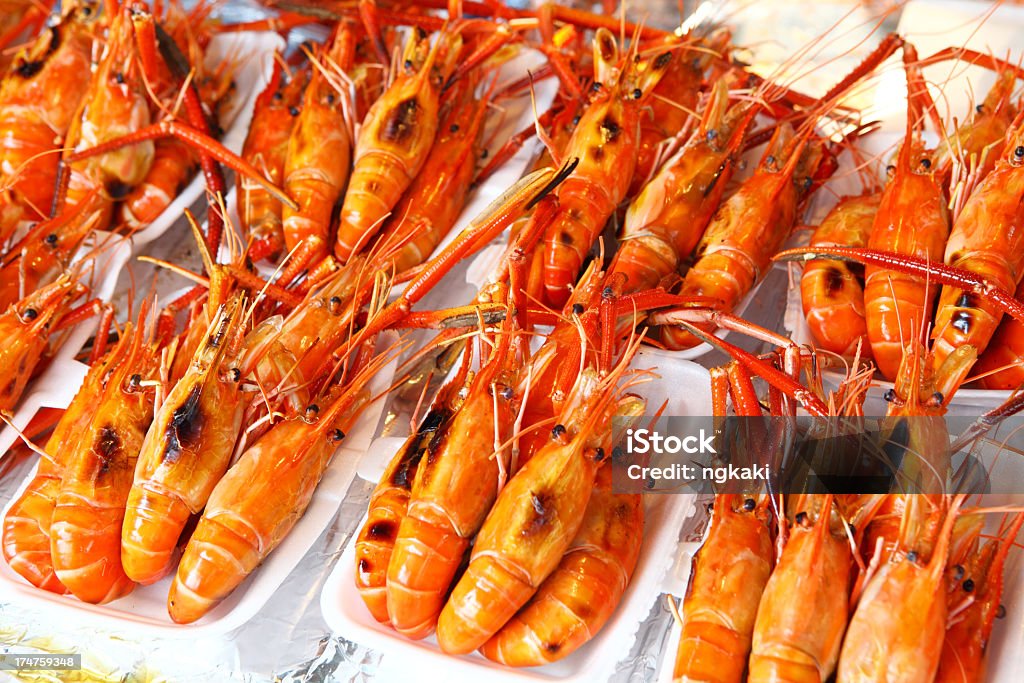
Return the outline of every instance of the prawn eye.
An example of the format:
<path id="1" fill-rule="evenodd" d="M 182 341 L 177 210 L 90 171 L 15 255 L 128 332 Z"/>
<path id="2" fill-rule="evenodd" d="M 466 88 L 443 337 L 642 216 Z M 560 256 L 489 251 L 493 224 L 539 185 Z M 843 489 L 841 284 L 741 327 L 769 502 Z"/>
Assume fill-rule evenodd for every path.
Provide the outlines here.
<path id="1" fill-rule="evenodd" d="M 640 99 L 642 96 L 642 90 L 639 88 L 634 89 L 634 90 L 632 94 L 634 99 Z"/>
<path id="2" fill-rule="evenodd" d="M 58 240 L 58 235 L 55 233 L 51 233 L 46 236 L 44 240 L 46 244 L 52 246 L 57 244 Z"/>
<path id="3" fill-rule="evenodd" d="M 583 305 L 579 303 L 575 303 L 577 304 L 573 304 L 572 309 L 573 314 L 578 315 L 582 315 L 585 309 Z"/>
<path id="4" fill-rule="evenodd" d="M 342 441 L 345 437 L 345 433 L 340 429 L 335 429 L 331 437 L 332 441 L 336 443 Z"/>
<path id="5" fill-rule="evenodd" d="M 310 404 L 305 410 L 305 417 L 308 419 L 313 419 L 319 412 L 319 406 L 315 404 Z"/>
<path id="6" fill-rule="evenodd" d="M 1014 151 L 1014 156 L 1018 161 L 1024 159 L 1024 145 L 1016 147 Z"/>
<path id="7" fill-rule="evenodd" d="M 556 438 L 560 437 L 566 433 L 566 427 L 561 424 L 556 424 L 552 430 L 552 437 Z"/>
<path id="8" fill-rule="evenodd" d="M 752 498 L 748 498 L 744 500 L 743 507 L 745 511 L 751 512 L 755 509 L 756 505 L 756 501 Z"/>
<path id="9" fill-rule="evenodd" d="M 890 403 L 895 401 L 897 397 L 896 393 L 894 389 L 890 388 L 883 394 L 883 398 L 885 401 Z"/>
<path id="10" fill-rule="evenodd" d="M 38 313 L 36 309 L 32 308 L 28 308 L 23 311 L 23 317 L 28 320 L 33 320 L 38 317 Z"/>
<path id="11" fill-rule="evenodd" d="M 806 512 L 802 511 L 797 513 L 794 520 L 797 525 L 804 526 L 808 521 L 808 516 Z"/>
<path id="12" fill-rule="evenodd" d="M 229 376 L 232 381 L 237 383 L 241 380 L 242 374 L 239 368 L 231 368 L 229 371 Z"/>
<path id="13" fill-rule="evenodd" d="M 922 158 L 920 161 L 921 166 L 926 169 L 930 169 L 931 165 L 931 160 L 927 158 Z"/>
<path id="14" fill-rule="evenodd" d="M 963 582 L 962 587 L 964 591 L 968 593 L 973 592 L 975 585 L 974 581 L 972 579 L 968 579 Z"/>
<path id="15" fill-rule="evenodd" d="M 142 378 L 140 374 L 134 374 L 129 377 L 128 386 L 128 391 L 131 392 L 137 391 L 141 386 Z"/>
<path id="16" fill-rule="evenodd" d="M 916 563 L 918 559 L 918 553 L 915 551 L 909 551 L 906 555 L 906 560 L 912 563 Z"/>

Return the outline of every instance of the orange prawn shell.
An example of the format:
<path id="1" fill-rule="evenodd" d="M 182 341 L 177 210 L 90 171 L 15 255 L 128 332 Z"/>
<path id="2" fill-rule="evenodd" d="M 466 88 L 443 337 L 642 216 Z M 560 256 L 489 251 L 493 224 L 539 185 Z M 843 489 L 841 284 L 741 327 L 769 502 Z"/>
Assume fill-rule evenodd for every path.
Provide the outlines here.
<path id="1" fill-rule="evenodd" d="M 366 521 L 358 535 L 355 547 L 356 557 L 356 586 L 369 610 L 379 622 L 389 622 L 386 585 L 388 568 L 401 522 L 406 514 L 413 484 L 416 478 L 420 461 L 430 447 L 433 440 L 447 429 L 460 403 L 459 390 L 463 381 L 459 379 L 445 385 L 420 423 L 415 433 L 411 434 L 392 459 L 371 496 Z"/>
<path id="2" fill-rule="evenodd" d="M 945 634 L 946 608 L 945 596 L 940 583 L 942 573 L 929 574 L 929 570 L 903 558 L 883 565 L 876 576 L 869 582 L 850 621 L 840 656 L 837 679 L 839 683 L 886 680 L 931 683 L 934 679 Z"/>
<path id="3" fill-rule="evenodd" d="M 47 456 L 41 456 L 35 475 L 19 498 L 11 504 L 3 521 L 3 554 L 11 568 L 35 586 L 57 593 L 67 592 L 54 573 L 50 547 L 50 527 L 56 499 L 60 492 L 63 470 L 73 452 L 73 437 L 86 429 L 90 420 L 93 404 L 100 392 L 114 354 L 109 354 L 92 366 L 83 383 L 49 438 L 44 449 Z"/>
<path id="4" fill-rule="evenodd" d="M 242 151 L 242 157 L 262 172 L 273 184 L 280 184 L 283 180 L 290 138 L 299 111 L 300 95 L 305 89 L 306 70 L 297 71 L 285 85 L 281 83 L 282 67 L 277 63 L 272 80 L 256 100 L 252 121 Z M 276 250 L 268 254 L 275 259 L 284 247 L 282 204 L 262 187 L 240 173 L 235 180 L 239 207 L 239 217 L 244 231 L 256 240 L 267 239 Z"/>
<path id="5" fill-rule="evenodd" d="M 895 176 L 883 194 L 867 246 L 872 249 L 914 256 L 934 261 L 941 261 L 949 233 L 949 213 L 942 189 L 928 166 L 921 164 L 920 147 L 907 140 L 896 165 Z M 895 378 L 905 345 L 928 324 L 937 287 L 922 278 L 869 265 L 865 270 L 864 296 L 868 337 L 876 364 L 882 375 L 888 379 Z"/>
<path id="6" fill-rule="evenodd" d="M 623 228 L 619 238 L 621 246 L 610 269 L 611 274 L 621 272 L 627 275 L 627 291 L 640 291 L 658 286 L 663 278 L 676 272 L 681 264 L 690 257 L 719 206 L 722 195 L 734 169 L 731 157 L 732 136 L 736 125 L 745 127 L 746 123 L 735 120 L 743 115 L 740 107 L 727 114 L 724 109 L 729 94 L 723 81 L 716 89 L 700 129 L 675 156 L 668 160 L 632 201 L 627 211 Z"/>
<path id="7" fill-rule="evenodd" d="M 564 658 L 594 637 L 599 632 L 616 609 L 629 583 L 638 560 L 643 539 L 644 511 L 642 496 L 637 494 L 614 494 L 611 489 L 611 467 L 599 470 L 597 486 L 589 501 L 580 530 L 556 569 L 541 585 L 529 602 L 494 636 L 481 647 L 481 654 L 509 666 L 537 666 Z"/>
<path id="8" fill-rule="evenodd" d="M 391 623 L 398 631 L 411 637 L 424 637 L 432 631 L 445 602 L 448 591 L 471 540 L 483 523 L 498 494 L 499 475 L 507 453 L 493 454 L 495 442 L 504 443 L 509 438 L 515 414 L 511 401 L 512 393 L 504 395 L 501 380 L 484 369 L 470 386 L 469 394 L 448 426 L 432 440 L 423 460 L 419 463 L 406 514 L 400 525 L 388 568 L 387 583 L 387 605 Z M 482 424 L 498 426 L 497 436 L 492 429 L 480 429 Z M 496 356 L 491 362 L 504 362 Z"/>
<path id="9" fill-rule="evenodd" d="M 132 487 L 127 502 L 122 535 L 122 561 L 126 573 L 139 583 L 150 583 L 164 576 L 171 568 L 172 555 L 182 530 L 191 515 L 202 510 L 217 482 L 227 469 L 242 423 L 244 405 L 240 393 L 241 370 L 233 373 L 223 352 L 233 339 L 225 333 L 237 324 L 243 303 L 236 297 L 220 315 L 204 346 L 198 350 L 190 368 L 164 400 L 142 445 Z"/>
<path id="10" fill-rule="evenodd" d="M 10 413 L 16 406 L 49 344 L 50 331 L 70 309 L 70 305 L 82 291 L 79 285 L 69 276 L 63 276 L 55 282 L 37 290 L 6 310 L 0 317 L 0 333 L 5 342 L 0 348 L 0 411 Z"/>
<path id="11" fill-rule="evenodd" d="M 848 618 L 852 552 L 844 528 L 835 535 L 830 528 L 831 507 L 827 510 L 819 509 L 815 525 L 791 527 L 786 544 L 766 585 L 758 609 L 753 634 L 748 678 L 750 682 L 779 680 L 817 682 L 827 680 L 835 668 Z M 794 596 L 800 596 L 799 602 L 794 602 Z"/>
<path id="12" fill-rule="evenodd" d="M 292 128 L 283 169 L 284 189 L 299 204 L 299 210 L 283 207 L 283 231 L 286 249 L 291 250 L 305 239 L 317 245 L 317 253 L 326 254 L 334 208 L 349 179 L 352 156 L 352 141 L 344 115 L 346 93 L 339 93 L 321 70 L 333 68 L 348 69 L 350 65 L 353 36 L 345 24 L 339 24 L 330 49 L 321 59 L 323 64 L 316 66 L 303 96 L 301 108 Z"/>
<path id="13" fill-rule="evenodd" d="M 67 138 L 67 147 L 76 153 L 135 132 L 151 123 L 152 117 L 148 94 L 142 84 L 143 77 L 137 54 L 131 7 L 125 5 L 113 19 L 104 54 L 83 100 L 81 117 L 74 121 Z M 67 205 L 75 206 L 81 203 L 89 193 L 98 189 L 107 202 L 102 211 L 102 226 L 109 224 L 113 202 L 122 191 L 143 182 L 154 160 L 155 146 L 154 141 L 145 141 L 102 155 L 88 158 L 72 164 L 67 194 Z"/>
<path id="14" fill-rule="evenodd" d="M 805 267 L 800 282 L 802 305 L 809 329 L 820 348 L 843 355 L 851 355 L 857 350 L 859 341 L 862 356 L 870 354 L 864 308 L 863 271 L 845 262 L 829 259 L 810 261 Z M 815 230 L 809 246 L 832 245 L 859 248 L 866 246 L 881 199 L 881 193 L 843 198 Z"/>
<path id="15" fill-rule="evenodd" d="M 722 683 L 739 683 L 746 667 L 759 604 L 773 567 L 773 552 L 771 535 L 767 526 L 765 507 L 759 506 L 752 512 L 734 509 L 734 495 L 720 495 L 716 497 L 711 528 L 694 561 L 694 568 L 683 607 L 683 624 L 674 667 L 673 681 L 718 681 Z"/>
<path id="16" fill-rule="evenodd" d="M 405 65 L 413 72 L 400 74 L 391 85 L 372 105 L 361 126 L 355 146 L 354 166 L 341 210 L 334 255 L 345 262 L 379 229 L 380 221 L 391 212 L 424 165 L 438 129 L 440 90 L 454 67 L 461 41 L 457 34 L 444 33 L 426 56 L 419 56 L 428 46 L 424 40 L 418 44 L 411 39 L 406 49 Z M 422 65 L 415 71 L 417 61 Z"/>
<path id="17" fill-rule="evenodd" d="M 301 418 L 280 421 L 240 457 L 214 487 L 199 522 L 186 547 L 168 595 L 168 612 L 176 623 L 193 623 L 227 597 L 278 545 L 303 515 L 340 440 L 327 433 L 327 428 L 319 423 L 308 424 Z"/>
<path id="18" fill-rule="evenodd" d="M 36 219 L 44 217 L 49 210 L 57 175 L 60 149 L 89 85 L 89 79 L 81 77 L 90 70 L 94 28 L 80 7 L 65 15 L 60 24 L 44 31 L 31 46 L 18 54 L 0 84 L 0 165 L 5 186 L 17 173 L 17 180 L 9 187 L 14 196 L 0 199 L 0 235 L 8 236 L 21 218 Z"/>
<path id="19" fill-rule="evenodd" d="M 976 375 L 985 375 L 978 380 L 978 385 L 986 389 L 1015 390 L 1024 385 L 1024 324 L 1016 319 L 1008 316 L 1004 316 L 984 354 L 980 356 L 974 369 Z M 1024 296 L 1024 285 L 1017 289 L 1016 295 L 1018 299 Z"/>
<path id="20" fill-rule="evenodd" d="M 63 471 L 60 492 L 56 500 L 50 529 L 52 559 L 57 577 L 75 596 L 86 602 L 101 603 L 121 597 L 132 590 L 134 583 L 125 574 L 121 564 L 120 530 L 138 454 L 153 416 L 153 398 L 150 393 L 133 386 L 131 375 L 147 376 L 154 370 L 152 350 L 138 343 L 127 350 L 132 335 L 126 333 L 119 349 L 112 352 L 122 354 L 117 365 L 107 379 L 103 394 L 95 403 L 87 429 L 77 436 Z"/>
<path id="21" fill-rule="evenodd" d="M 771 257 L 778 251 L 794 224 L 799 196 L 797 187 L 789 175 L 775 168 L 773 164 L 763 164 L 738 191 L 722 204 L 708 226 L 696 250 L 696 261 L 686 275 L 680 293 L 684 296 L 704 296 L 716 299 L 721 310 L 731 311 L 764 275 L 771 264 Z M 694 335 L 666 327 L 661 338 L 671 348 L 689 348 L 700 343 Z"/>
<path id="22" fill-rule="evenodd" d="M 950 233 L 945 246 L 944 259 L 947 264 L 966 269 L 1009 291 L 1015 290 L 1024 271 L 1024 154 L 1018 156 L 1016 152 L 1024 141 L 1024 132 L 1009 136 L 1007 150 L 994 169 L 970 195 Z M 940 297 L 933 331 L 935 363 L 940 364 L 953 349 L 969 343 L 983 354 L 1003 316 L 1000 310 L 982 296 L 944 285 Z M 1024 120 L 1017 125 L 1024 126 Z"/>
<path id="23" fill-rule="evenodd" d="M 457 584 L 440 616 L 437 627 L 438 643 L 444 651 L 458 654 L 467 653 L 481 646 L 509 620 L 530 598 L 544 579 L 554 571 L 581 524 L 597 466 L 592 453 L 583 453 L 569 445 L 555 443 L 537 453 L 504 488 L 478 534 L 468 569 Z"/>
<path id="24" fill-rule="evenodd" d="M 626 71 L 619 75 L 617 46 L 612 36 L 602 28 L 595 36 L 595 77 L 614 79 L 609 83 L 598 82 L 596 96 L 582 115 L 565 149 L 564 158 L 579 160 L 575 171 L 556 189 L 560 208 L 544 233 L 545 257 L 543 274 L 546 299 L 552 306 L 562 306 L 567 300 L 593 242 L 610 216 L 626 196 L 637 164 L 641 109 L 671 63 L 672 53 L 666 52 L 652 59 L 627 65 Z"/>
<path id="25" fill-rule="evenodd" d="M 456 83 L 455 88 L 461 88 L 463 96 L 455 96 L 448 102 L 448 110 L 443 116 L 431 151 L 423 167 L 399 202 L 383 231 L 389 241 L 394 241 L 402 245 L 394 256 L 395 272 L 401 273 L 426 261 L 437 246 L 453 226 L 463 210 L 476 170 L 476 161 L 479 156 L 487 109 L 487 98 L 472 99 L 472 87 L 463 80 Z"/>

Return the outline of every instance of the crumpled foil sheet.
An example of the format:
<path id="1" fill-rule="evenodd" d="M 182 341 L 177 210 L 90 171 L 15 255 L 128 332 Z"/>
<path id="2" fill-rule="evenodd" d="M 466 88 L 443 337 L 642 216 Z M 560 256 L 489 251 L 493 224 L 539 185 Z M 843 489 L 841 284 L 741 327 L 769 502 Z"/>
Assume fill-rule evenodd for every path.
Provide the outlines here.
<path id="1" fill-rule="evenodd" d="M 357 477 L 352 483 L 331 526 L 321 536 L 257 616 L 243 626 L 221 638 L 187 641 L 134 636 L 131 632 L 113 632 L 69 627 L 42 617 L 21 606 L 0 602 L 0 653 L 82 653 L 82 672 L 25 672 L 16 677 L 0 670 L 0 680 L 135 683 L 365 683 L 373 680 L 384 653 L 373 651 L 330 631 L 322 618 L 319 603 L 322 586 L 365 510 L 373 486 Z M 628 18 L 668 29 L 678 24 L 680 6 L 687 15 L 703 4 L 716 11 L 746 40 L 758 42 L 768 26 L 775 45 L 798 45 L 799 39 L 785 39 L 787 25 L 793 35 L 802 37 L 816 28 L 807 22 L 821 23 L 822 29 L 859 2 L 817 2 L 815 13 L 807 13 L 805 3 L 764 0 L 732 3 L 659 0 L 647 3 L 632 3 L 627 9 Z M 657 679 L 661 666 L 671 666 L 672 644 L 667 642 L 673 618 L 664 596 L 660 597 L 639 629 L 629 656 L 619 664 L 611 680 L 615 683 L 636 683 Z M 0 464 L 0 503 L 8 501 L 32 466 L 34 458 L 8 459 Z M 196 264 L 198 260 L 185 239 L 175 241 L 168 236 L 151 247 L 152 255 Z M 265 15 L 255 2 L 231 0 L 220 5 L 221 15 L 229 22 L 248 21 Z M 783 309 L 776 302 L 765 301 L 748 311 L 756 322 L 777 328 Z M 681 540 L 696 540 L 707 517 L 699 514 L 687 521 L 680 533 Z M 157 277 L 157 290 L 171 292 L 173 279 L 163 274 Z M 135 266 L 137 283 L 153 272 L 140 263 Z M 720 363 L 724 357 L 714 352 L 700 360 L 708 366 Z M 786 286 L 784 272 L 776 271 L 773 286 Z M 765 20 L 773 7 L 782 21 Z M 743 10 L 756 6 L 756 13 Z"/>

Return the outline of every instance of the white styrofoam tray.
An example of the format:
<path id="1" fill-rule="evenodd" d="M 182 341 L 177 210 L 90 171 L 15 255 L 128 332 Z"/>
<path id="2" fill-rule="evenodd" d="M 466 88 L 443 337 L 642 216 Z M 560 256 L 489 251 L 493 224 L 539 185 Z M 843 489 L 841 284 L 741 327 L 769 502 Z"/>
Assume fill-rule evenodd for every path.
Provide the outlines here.
<path id="1" fill-rule="evenodd" d="M 229 149 L 239 153 L 246 137 L 255 99 L 269 79 L 274 51 L 284 46 L 284 41 L 274 33 L 239 32 L 218 35 L 211 41 L 205 57 L 211 66 L 219 65 L 228 58 L 238 59 L 238 67 L 234 74 L 238 93 L 243 93 L 225 115 L 226 133 L 221 141 Z M 0 459 L 18 439 L 18 431 L 24 429 L 41 408 L 66 408 L 84 379 L 87 367 L 74 359 L 96 328 L 96 321 L 91 321 L 77 326 L 63 344 L 48 368 L 28 387 L 11 420 L 16 429 L 7 424 L 0 432 Z M 144 229 L 128 237 L 100 231 L 93 234 L 79 250 L 76 259 L 92 251 L 98 251 L 92 271 L 97 279 L 93 291 L 94 296 L 106 301 L 111 299 L 123 270 L 138 248 L 160 237 L 182 217 L 184 210 L 195 203 L 205 192 L 205 181 L 200 173 L 194 178 L 160 216 Z"/>
<path id="2" fill-rule="evenodd" d="M 408 640 L 374 619 L 367 610 L 355 586 L 355 534 L 350 540 L 328 579 L 321 597 L 321 606 L 325 619 L 332 630 L 360 643 L 386 653 L 381 661 L 378 675 L 381 681 L 405 680 L 428 667 L 445 671 L 445 680 L 475 682 L 481 679 L 515 681 L 588 681 L 605 680 L 614 672 L 616 664 L 628 655 L 638 628 L 660 593 L 663 577 L 676 556 L 679 531 L 685 519 L 694 513 L 695 494 L 647 494 L 645 498 L 645 537 L 638 564 L 630 584 L 613 616 L 592 640 L 563 660 L 541 667 L 513 669 L 489 661 L 477 653 L 459 658 L 441 653 L 434 637 L 419 641 Z M 675 354 L 645 347 L 638 354 L 631 367 L 655 369 L 660 376 L 640 386 L 639 392 L 648 399 L 648 413 L 653 413 L 665 401 L 669 401 L 664 415 L 710 415 L 710 376 L 707 370 L 691 362 L 678 360 Z M 385 462 L 393 452 L 373 454 Z M 383 464 L 360 468 L 382 472 Z"/>

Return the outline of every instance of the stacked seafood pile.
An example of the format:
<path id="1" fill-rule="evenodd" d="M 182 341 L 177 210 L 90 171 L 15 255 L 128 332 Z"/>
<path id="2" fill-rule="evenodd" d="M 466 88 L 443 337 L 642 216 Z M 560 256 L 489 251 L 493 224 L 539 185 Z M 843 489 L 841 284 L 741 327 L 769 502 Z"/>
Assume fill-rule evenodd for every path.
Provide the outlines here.
<path id="1" fill-rule="evenodd" d="M 1014 89 L 1024 70 L 998 59 L 958 49 L 922 58 L 895 34 L 819 98 L 790 87 L 801 57 L 757 76 L 736 59 L 727 28 L 693 23 L 668 32 L 554 4 L 524 11 L 493 2 L 292 2 L 265 21 L 224 26 L 203 2 L 186 11 L 171 3 L 77 1 L 49 19 L 40 3 L 22 3 L 0 18 L 0 46 L 21 43 L 0 81 L 0 325 L 9 330 L 0 367 L 0 410 L 8 418 L 69 327 L 98 316 L 98 330 L 81 355 L 90 368 L 68 409 L 23 431 L 40 464 L 3 519 L 3 554 L 11 569 L 37 588 L 103 604 L 171 575 L 167 611 L 176 623 L 197 622 L 233 593 L 294 529 L 336 453 L 375 395 L 370 382 L 400 361 L 392 391 L 418 392 L 415 428 L 391 459 L 371 499 L 355 545 L 355 585 L 372 616 L 409 640 L 435 636 L 440 650 L 520 667 L 547 664 L 576 652 L 613 618 L 645 547 L 644 496 L 614 490 L 610 465 L 621 426 L 638 422 L 648 408 L 642 384 L 652 373 L 631 366 L 642 343 L 673 351 L 714 344 L 735 359 L 711 373 L 715 415 L 856 416 L 873 373 L 895 380 L 890 414 L 940 416 L 978 362 L 987 385 L 1017 388 L 1024 307 L 1013 295 L 1022 275 L 1019 221 L 1024 142 Z M 1024 517 L 1009 519 L 999 540 L 981 543 L 981 511 L 950 495 L 776 496 L 720 494 L 684 607 L 676 676 L 679 680 L 854 679 L 877 667 L 913 670 L 913 680 L 976 680 L 953 671 L 979 670 L 1000 599 L 1002 566 Z M 208 189 L 206 225 L 185 215 L 203 266 L 156 262 L 193 285 L 169 303 L 143 293 L 126 311 L 90 297 L 91 264 L 102 246 L 82 248 L 97 229 L 128 236 L 145 229 L 200 169 Z M 866 180 L 864 195 L 841 200 L 804 249 L 779 252 L 846 153 L 874 129 L 842 100 L 897 52 L 908 76 L 908 126 L 885 183 Z M 233 92 L 230 63 L 213 72 L 202 67 L 205 46 L 218 31 L 300 32 L 327 37 L 277 53 L 239 156 L 218 143 L 218 111 Z M 806 316 L 821 350 L 848 362 L 851 377 L 835 394 L 822 393 L 816 354 L 734 314 L 777 260 L 807 261 L 801 281 Z M 942 125 L 919 69 L 955 58 L 987 65 L 1002 74 L 992 94 L 937 150 L 923 150 L 921 128 Z M 413 310 L 458 266 L 494 242 L 504 251 L 471 300 L 445 301 L 442 310 Z M 533 168 L 469 221 L 460 218 L 473 193 L 535 136 L 540 143 Z M 558 94 L 521 133 L 495 138 L 504 103 L 550 78 Z M 912 446 L 942 480 L 949 435 L 931 434 Z M 728 329 L 752 334 L 780 350 L 760 358 L 715 335 Z M 528 50 L 544 56 L 541 68 L 499 80 L 501 67 Z M 234 171 L 238 226 L 229 225 L 224 166 Z M 904 662 L 902 637 L 929 644 L 928 656 Z M 919 627 L 892 624 L 892 639 L 865 634 L 911 612 Z M 796 581 L 821 610 L 788 600 Z M 406 330 L 435 329 L 434 339 L 416 348 Z M 1014 400 L 988 416 L 992 421 L 1024 407 Z M 760 396 L 752 374 L 768 383 L 768 397 Z"/>

